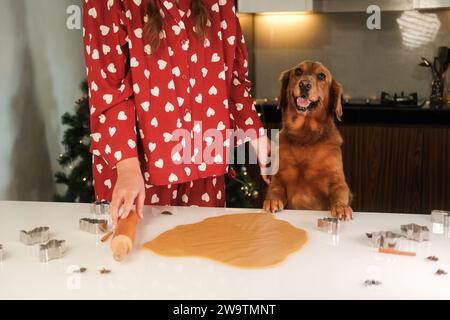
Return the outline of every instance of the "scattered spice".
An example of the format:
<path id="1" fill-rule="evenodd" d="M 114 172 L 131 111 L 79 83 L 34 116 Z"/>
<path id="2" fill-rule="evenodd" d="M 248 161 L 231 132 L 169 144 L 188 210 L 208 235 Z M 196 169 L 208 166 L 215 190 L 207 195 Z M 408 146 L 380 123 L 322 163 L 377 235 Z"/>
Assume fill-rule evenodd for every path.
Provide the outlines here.
<path id="1" fill-rule="evenodd" d="M 163 215 L 173 215 L 173 213 L 169 211 L 164 211 L 160 213 Z"/>
<path id="2" fill-rule="evenodd" d="M 438 257 L 434 256 L 430 256 L 426 258 L 428 261 L 436 262 L 440 259 Z"/>
<path id="3" fill-rule="evenodd" d="M 107 225 L 103 223 L 104 224 L 100 224 L 99 226 L 99 230 L 102 232 L 106 232 L 107 230 Z"/>
<path id="4" fill-rule="evenodd" d="M 435 274 L 440 276 L 441 275 L 445 275 L 449 274 L 444 270 L 442 269 L 438 269 L 435 273 Z"/>
<path id="5" fill-rule="evenodd" d="M 107 233 L 99 240 L 104 243 L 105 242 L 112 236 L 114 232 L 112 231 L 111 231 Z"/>
<path id="6" fill-rule="evenodd" d="M 73 271 L 73 273 L 85 273 L 87 270 L 88 269 L 83 267 L 81 268 L 80 268 L 76 270 Z"/>
<path id="7" fill-rule="evenodd" d="M 111 270 L 107 269 L 103 267 L 103 268 L 99 270 L 100 274 L 107 274 L 111 273 Z"/>
<path id="8" fill-rule="evenodd" d="M 380 286 L 382 283 L 380 281 L 374 280 L 367 280 L 363 283 L 367 286 Z"/>

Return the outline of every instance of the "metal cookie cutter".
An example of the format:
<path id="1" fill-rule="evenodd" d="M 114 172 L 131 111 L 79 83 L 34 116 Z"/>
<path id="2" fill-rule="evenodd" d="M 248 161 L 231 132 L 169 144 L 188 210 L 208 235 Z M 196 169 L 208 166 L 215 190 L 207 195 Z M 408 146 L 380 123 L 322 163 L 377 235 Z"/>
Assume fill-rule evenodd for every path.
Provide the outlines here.
<path id="1" fill-rule="evenodd" d="M 108 201 L 97 201 L 91 204 L 91 213 L 95 215 L 102 215 L 109 214 L 109 205 L 110 205 Z"/>
<path id="2" fill-rule="evenodd" d="M 432 210 L 431 215 L 431 219 L 433 223 L 444 224 L 445 220 L 445 216 L 446 217 L 450 216 L 450 211 L 438 210 Z"/>
<path id="3" fill-rule="evenodd" d="M 48 262 L 55 259 L 59 259 L 63 257 L 66 248 L 65 245 L 65 240 L 51 240 L 45 244 L 41 244 L 40 247 L 39 252 L 39 256 L 40 262 Z"/>
<path id="4" fill-rule="evenodd" d="M 339 231 L 340 223 L 339 219 L 335 218 L 325 217 L 326 218 L 322 218 L 318 219 L 317 224 L 318 229 L 325 232 L 332 234 L 337 234 Z"/>
<path id="5" fill-rule="evenodd" d="M 368 233 L 367 235 L 370 240 L 371 238 L 372 246 L 375 248 L 388 248 L 393 249 L 397 248 L 399 239 L 403 238 L 403 236 L 390 231 L 380 231 L 382 232 L 378 232 Z"/>
<path id="6" fill-rule="evenodd" d="M 103 219 L 96 219 L 82 218 L 84 219 L 80 219 L 79 224 L 80 230 L 94 234 L 99 234 L 104 233 L 107 229 L 108 221 Z"/>
<path id="7" fill-rule="evenodd" d="M 406 237 L 407 239 L 421 242 L 422 241 L 429 241 L 429 230 L 426 226 L 422 226 L 415 224 L 409 224 L 407 225 L 402 225 L 401 228 L 402 235 Z"/>
<path id="8" fill-rule="evenodd" d="M 25 230 L 20 231 L 20 241 L 26 245 L 30 246 L 36 244 L 45 242 L 49 240 L 49 227 L 39 227 L 29 231 L 23 231 Z"/>

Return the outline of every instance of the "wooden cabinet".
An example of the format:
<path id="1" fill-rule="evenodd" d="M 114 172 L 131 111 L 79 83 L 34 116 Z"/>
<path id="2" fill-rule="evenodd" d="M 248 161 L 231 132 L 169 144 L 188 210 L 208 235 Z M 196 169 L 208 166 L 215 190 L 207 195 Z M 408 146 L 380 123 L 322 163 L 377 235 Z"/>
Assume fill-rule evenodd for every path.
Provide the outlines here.
<path id="1" fill-rule="evenodd" d="M 345 141 L 343 148 L 344 167 L 347 179 L 354 196 L 353 208 L 358 211 L 413 213 L 429 214 L 432 209 L 450 209 L 450 128 L 377 126 L 369 125 L 344 125 L 339 128 Z"/>

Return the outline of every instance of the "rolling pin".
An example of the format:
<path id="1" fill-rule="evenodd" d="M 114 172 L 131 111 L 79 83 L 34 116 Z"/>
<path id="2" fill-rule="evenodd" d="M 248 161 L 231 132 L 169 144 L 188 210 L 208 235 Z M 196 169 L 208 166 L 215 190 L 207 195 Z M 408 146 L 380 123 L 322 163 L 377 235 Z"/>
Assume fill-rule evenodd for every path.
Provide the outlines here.
<path id="1" fill-rule="evenodd" d="M 136 234 L 137 228 L 140 218 L 136 212 L 132 210 L 129 215 L 126 219 L 119 219 L 115 231 L 114 236 L 111 243 L 111 248 L 113 256 L 116 261 L 122 261 L 128 254 L 132 249 Z"/>

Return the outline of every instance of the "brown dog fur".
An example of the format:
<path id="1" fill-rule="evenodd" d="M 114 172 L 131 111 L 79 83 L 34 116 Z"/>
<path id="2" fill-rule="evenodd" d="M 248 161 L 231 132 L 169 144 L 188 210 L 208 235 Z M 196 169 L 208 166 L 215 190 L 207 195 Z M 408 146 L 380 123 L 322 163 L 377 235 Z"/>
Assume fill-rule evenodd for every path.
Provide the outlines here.
<path id="1" fill-rule="evenodd" d="M 352 209 L 350 208 L 351 194 L 344 175 L 341 150 L 342 138 L 334 122 L 334 115 L 340 120 L 343 113 L 341 101 L 342 93 L 342 87 L 332 76 L 331 72 L 318 62 L 304 61 L 297 66 L 283 73 L 281 77 L 282 86 L 279 103 L 283 113 L 283 128 L 280 133 L 279 140 L 279 170 L 272 178 L 263 207 L 268 211 L 272 212 L 279 211 L 285 208 L 311 210 L 331 210 L 332 215 L 345 220 L 352 218 Z M 314 109 L 306 112 L 300 107 L 297 98 L 302 94 L 311 102 L 316 102 Z M 310 88 L 306 95 L 300 88 L 300 82 L 311 84 Z"/>

